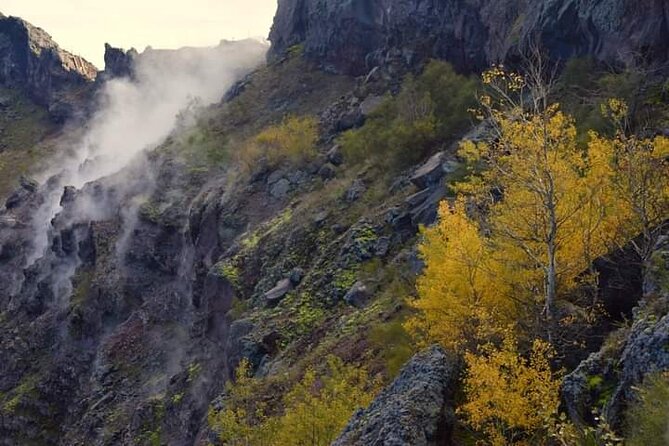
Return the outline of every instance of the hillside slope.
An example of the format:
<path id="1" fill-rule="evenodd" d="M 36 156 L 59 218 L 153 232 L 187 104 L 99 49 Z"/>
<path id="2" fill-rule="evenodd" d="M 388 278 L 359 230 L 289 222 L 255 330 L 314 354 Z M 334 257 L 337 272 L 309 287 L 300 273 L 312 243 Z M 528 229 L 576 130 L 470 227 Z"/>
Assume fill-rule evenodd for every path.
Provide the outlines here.
<path id="1" fill-rule="evenodd" d="M 444 62 L 428 62 L 429 58 L 445 59 L 463 72 L 476 72 L 499 60 L 519 61 L 522 45 L 537 32 L 555 59 L 590 55 L 565 67 L 554 98 L 579 119 L 581 137 L 590 129 L 608 131 L 598 118 L 602 97 L 619 96 L 633 104 L 653 135 L 669 130 L 669 96 L 662 64 L 667 61 L 667 6 L 660 0 L 633 9 L 631 2 L 514 1 L 434 2 L 393 1 L 323 2 L 280 0 L 267 64 L 262 62 L 266 48 L 257 42 L 222 43 L 218 48 L 138 52 L 107 48 L 105 74 L 93 85 L 91 66 L 50 44 L 31 54 L 19 71 L 0 70 L 11 118 L 0 137 L 12 174 L 29 167 L 38 181 L 23 177 L 0 213 L 0 445 L 220 445 L 226 430 L 219 424 L 235 393 L 227 385 L 244 363 L 254 379 L 240 406 L 249 413 L 282 414 L 295 386 L 312 370 L 319 378 L 306 393 L 317 391 L 335 357 L 378 378 L 369 387 L 371 405 L 351 418 L 335 444 L 459 444 L 472 439 L 455 417 L 461 361 L 437 346 L 419 354 L 403 326 L 425 262 L 418 252 L 422 227 L 435 224 L 440 201 L 453 196 L 453 185 L 468 173 L 456 153 L 460 140 L 490 141 L 490 129 L 469 117 L 481 87 L 476 75 L 461 75 Z M 615 429 L 622 429 L 624 407 L 634 398 L 632 390 L 650 370 L 668 370 L 667 338 L 666 244 L 658 244 L 650 275 L 623 253 L 600 266 L 601 283 L 594 300 L 606 309 L 562 351 L 559 366 L 570 372 L 564 381 L 565 408 L 573 419 L 591 423 L 590 410 L 602 402 Z M 24 60 L 26 41 L 12 35 L 38 32 L 18 19 L 0 19 L 0 61 Z M 49 121 L 48 114 L 60 119 L 57 102 L 73 95 L 87 125 L 62 127 Z M 430 96 L 438 123 L 428 136 L 402 126 L 423 108 L 423 97 Z M 40 144 L 56 139 L 46 170 L 33 162 L 45 157 Z M 627 317 L 632 326 L 605 341 Z M 597 62 L 622 64 L 613 73 Z M 650 65 L 634 65 L 639 51 Z"/>

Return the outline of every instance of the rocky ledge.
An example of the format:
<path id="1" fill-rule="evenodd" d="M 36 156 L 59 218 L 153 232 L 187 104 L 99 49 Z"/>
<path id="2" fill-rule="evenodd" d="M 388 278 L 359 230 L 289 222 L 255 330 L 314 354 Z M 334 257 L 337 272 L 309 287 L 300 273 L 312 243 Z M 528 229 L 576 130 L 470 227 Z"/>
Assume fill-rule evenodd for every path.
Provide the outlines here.
<path id="1" fill-rule="evenodd" d="M 98 73 L 96 67 L 81 57 L 72 54 L 60 48 L 44 30 L 38 28 L 19 18 L 0 15 L 0 85 L 21 90 L 37 103 L 47 108 L 54 119 L 63 120 L 72 115 L 77 97 L 81 92 L 81 87 L 92 83 Z"/>

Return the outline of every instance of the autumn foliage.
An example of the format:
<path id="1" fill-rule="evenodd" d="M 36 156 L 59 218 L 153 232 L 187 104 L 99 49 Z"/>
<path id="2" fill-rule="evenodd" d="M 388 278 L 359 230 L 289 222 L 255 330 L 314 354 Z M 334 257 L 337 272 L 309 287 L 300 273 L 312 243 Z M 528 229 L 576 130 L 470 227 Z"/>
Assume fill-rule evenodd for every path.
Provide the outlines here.
<path id="1" fill-rule="evenodd" d="M 266 163 L 272 166 L 285 162 L 298 163 L 310 160 L 316 155 L 316 145 L 318 137 L 318 123 L 316 119 L 308 116 L 304 117 L 288 116 L 281 123 L 268 127 L 250 139 L 238 150 L 237 161 L 243 169 L 250 171 L 257 167 L 257 163 Z"/>
<path id="2" fill-rule="evenodd" d="M 228 385 L 225 406 L 221 411 L 210 411 L 209 423 L 219 434 L 220 441 L 227 445 L 282 446 L 328 446 L 335 440 L 355 410 L 366 407 L 378 391 L 379 381 L 370 377 L 364 369 L 346 365 L 338 357 L 330 356 L 327 360 L 327 372 L 319 374 L 312 368 L 306 370 L 301 380 L 284 395 L 282 403 L 283 412 L 275 414 L 270 412 L 266 404 L 258 404 L 254 397 L 259 381 L 252 377 L 249 363 L 243 360 L 237 370 L 235 383 Z"/>
<path id="3" fill-rule="evenodd" d="M 420 251 L 427 265 L 417 284 L 419 298 L 409 303 L 418 311 L 405 325 L 421 344 L 436 342 L 465 355 L 467 370 L 465 380 L 466 401 L 460 410 L 467 422 L 492 444 L 542 444 L 537 435 L 546 437 L 555 423 L 558 407 L 558 381 L 550 369 L 551 343 L 560 332 L 563 302 L 576 293 L 597 286 L 597 274 L 590 268 L 594 260 L 632 241 L 640 257 L 646 260 L 669 216 L 669 139 L 662 137 L 640 138 L 630 135 L 625 124 L 626 106 L 621 100 L 610 100 L 602 110 L 617 130 L 611 138 L 591 132 L 585 150 L 579 143 L 574 120 L 549 101 L 546 85 L 496 67 L 482 76 L 488 88 L 477 114 L 488 126 L 493 137 L 484 142 L 465 142 L 458 153 L 471 169 L 468 180 L 456 186 L 456 199 L 440 204 L 438 224 L 424 231 Z"/>
<path id="4" fill-rule="evenodd" d="M 528 359 L 520 355 L 517 344 L 513 336 L 507 336 L 499 348 L 489 344 L 481 348 L 484 354 L 480 355 L 469 353 L 465 356 L 468 368 L 468 373 L 464 382 L 464 387 L 468 400 L 459 410 L 474 428 L 484 432 L 493 446 L 503 446 L 510 443 L 539 444 L 548 434 L 559 405 L 559 382 L 553 378 L 549 361 L 552 357 L 553 351 L 549 344 L 541 340 L 534 341 Z"/>

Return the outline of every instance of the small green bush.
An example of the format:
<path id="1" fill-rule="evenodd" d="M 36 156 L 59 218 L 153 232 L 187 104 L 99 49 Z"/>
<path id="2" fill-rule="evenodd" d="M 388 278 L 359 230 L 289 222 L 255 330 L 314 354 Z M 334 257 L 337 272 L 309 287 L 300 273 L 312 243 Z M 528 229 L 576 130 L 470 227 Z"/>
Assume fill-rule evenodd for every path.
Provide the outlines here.
<path id="1" fill-rule="evenodd" d="M 312 116 L 301 117 L 288 116 L 280 124 L 268 127 L 252 138 L 238 150 L 238 159 L 240 166 L 248 171 L 253 170 L 262 159 L 271 166 L 275 166 L 287 161 L 296 164 L 311 160 L 316 154 L 316 145 L 318 138 L 318 120 Z"/>
<path id="2" fill-rule="evenodd" d="M 638 401 L 631 406 L 627 413 L 628 433 L 627 446 L 663 446 L 669 444 L 669 372 L 664 372 L 647 377 L 644 383 L 638 390 Z"/>
<path id="3" fill-rule="evenodd" d="M 354 162 L 361 162 L 369 158 L 386 167 L 393 168 L 402 168 L 423 159 L 438 143 L 454 139 L 469 123 L 469 110 L 475 103 L 475 93 L 478 83 L 476 79 L 458 75 L 449 63 L 431 61 L 419 77 L 409 76 L 404 82 L 400 93 L 394 97 L 388 97 L 382 105 L 370 115 L 362 128 L 346 132 L 340 139 L 346 158 Z"/>

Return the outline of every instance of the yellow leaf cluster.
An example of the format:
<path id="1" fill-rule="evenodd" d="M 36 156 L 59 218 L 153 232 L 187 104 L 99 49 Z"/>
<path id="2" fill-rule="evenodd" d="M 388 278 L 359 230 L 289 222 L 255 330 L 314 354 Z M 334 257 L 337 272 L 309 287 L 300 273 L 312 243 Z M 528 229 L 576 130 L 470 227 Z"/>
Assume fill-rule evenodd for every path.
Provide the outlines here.
<path id="1" fill-rule="evenodd" d="M 464 382 L 467 399 L 466 403 L 459 409 L 473 428 L 485 433 L 491 445 L 502 446 L 510 444 L 538 444 L 536 438 L 545 437 L 547 427 L 552 424 L 559 405 L 559 380 L 553 378 L 549 362 L 553 355 L 550 345 L 540 340 L 535 341 L 528 359 L 523 358 L 519 353 L 517 344 L 513 336 L 508 335 L 500 348 L 489 345 L 484 346 L 482 355 L 467 353 L 465 357 L 468 370 Z"/>
<path id="2" fill-rule="evenodd" d="M 481 235 L 478 226 L 466 214 L 466 204 L 464 199 L 458 199 L 451 208 L 448 202 L 442 202 L 439 211 L 439 224 L 423 232 L 424 238 L 420 248 L 421 254 L 427 261 L 424 272 L 417 281 L 417 288 L 421 298 L 410 303 L 418 312 L 417 316 L 406 322 L 406 328 L 425 344 L 438 341 L 448 348 L 457 349 L 491 334 L 484 331 L 512 320 L 515 315 L 513 302 L 500 299 L 500 286 L 505 286 L 495 281 L 497 266 L 484 239 Z M 499 323 L 491 323 L 492 318 Z"/>

